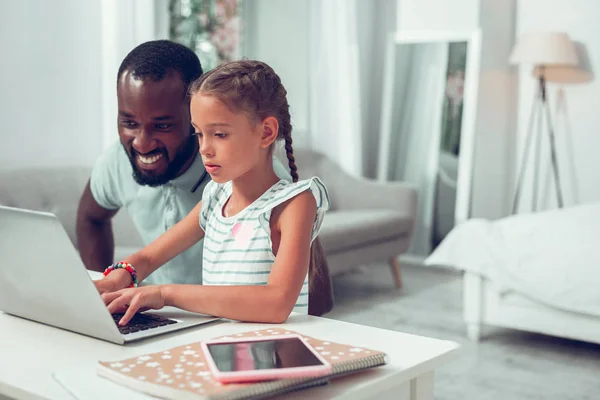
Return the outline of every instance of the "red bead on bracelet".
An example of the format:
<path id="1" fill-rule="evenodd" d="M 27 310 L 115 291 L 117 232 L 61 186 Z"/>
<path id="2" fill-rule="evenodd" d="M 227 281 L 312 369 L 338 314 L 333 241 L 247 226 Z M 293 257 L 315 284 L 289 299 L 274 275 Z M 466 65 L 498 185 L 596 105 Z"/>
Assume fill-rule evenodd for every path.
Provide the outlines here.
<path id="1" fill-rule="evenodd" d="M 105 276 L 106 276 L 110 273 L 116 269 L 124 269 L 129 272 L 132 278 L 132 282 L 130 286 L 128 287 L 138 287 L 138 284 L 137 273 L 135 269 L 132 265 L 127 262 L 123 261 L 120 262 L 116 263 L 115 263 L 106 268 L 103 274 Z"/>

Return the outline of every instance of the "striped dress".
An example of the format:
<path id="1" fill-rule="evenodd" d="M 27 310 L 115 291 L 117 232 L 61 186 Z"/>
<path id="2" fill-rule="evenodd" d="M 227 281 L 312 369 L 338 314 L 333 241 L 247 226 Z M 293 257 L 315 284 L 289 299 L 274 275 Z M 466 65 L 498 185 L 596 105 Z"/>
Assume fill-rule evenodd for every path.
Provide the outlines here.
<path id="1" fill-rule="evenodd" d="M 272 210 L 278 205 L 307 190 L 311 191 L 315 198 L 317 206 L 317 212 L 312 231 L 311 242 L 316 238 L 321 227 L 324 215 L 330 204 L 325 186 L 317 177 L 292 183 L 283 179 L 276 183 L 245 209 L 231 217 L 224 217 L 222 211 L 232 192 L 232 183 L 218 184 L 212 181 L 204 189 L 200 217 L 200 226 L 205 231 L 203 262 L 203 285 L 266 285 L 275 257 L 273 253 L 270 231 L 270 218 Z M 307 274 L 293 311 L 308 314 L 308 297 L 309 291 Z"/>

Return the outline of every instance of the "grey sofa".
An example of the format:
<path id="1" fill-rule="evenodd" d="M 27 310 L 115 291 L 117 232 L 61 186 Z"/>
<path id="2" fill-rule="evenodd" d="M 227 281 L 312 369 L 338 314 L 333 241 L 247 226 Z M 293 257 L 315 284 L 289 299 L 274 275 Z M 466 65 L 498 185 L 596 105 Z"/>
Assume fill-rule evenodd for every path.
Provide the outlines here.
<path id="1" fill-rule="evenodd" d="M 358 265 L 380 261 L 390 260 L 396 286 L 401 287 L 400 271 L 396 256 L 404 252 L 409 246 L 413 232 L 416 210 L 416 190 L 401 183 L 383 183 L 351 177 L 324 156 L 311 151 L 297 150 L 295 154 L 301 177 L 320 176 L 328 188 L 332 206 L 325 219 L 320 236 L 332 275 L 336 275 Z M 76 247 L 75 224 L 78 201 L 90 174 L 90 169 L 86 167 L 65 168 L 34 168 L 0 172 L 0 205 L 52 212 L 60 219 L 73 243 Z M 126 211 L 122 209 L 112 222 L 115 233 L 115 258 L 120 259 L 140 248 L 142 243 Z"/>
<path id="2" fill-rule="evenodd" d="M 380 182 L 351 176 L 324 155 L 311 150 L 294 150 L 300 178 L 319 176 L 325 184 L 330 195 L 331 207 L 324 220 L 320 238 L 324 247 L 331 275 L 335 276 L 356 266 L 388 260 L 396 287 L 402 286 L 398 256 L 408 249 L 413 235 L 417 209 L 417 192 L 413 187 L 401 182 Z"/>

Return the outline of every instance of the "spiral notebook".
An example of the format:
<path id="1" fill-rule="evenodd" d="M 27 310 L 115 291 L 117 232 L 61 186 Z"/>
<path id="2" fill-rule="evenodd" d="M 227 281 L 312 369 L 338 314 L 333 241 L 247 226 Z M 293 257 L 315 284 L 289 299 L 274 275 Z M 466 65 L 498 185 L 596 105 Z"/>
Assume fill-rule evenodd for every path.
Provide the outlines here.
<path id="1" fill-rule="evenodd" d="M 124 386 L 158 397 L 175 400 L 184 399 L 209 399 L 230 400 L 251 398 L 255 399 L 268 397 L 306 388 L 326 384 L 330 379 L 365 369 L 386 364 L 386 354 L 379 351 L 317 339 L 303 335 L 310 345 L 332 364 L 334 372 L 326 377 L 287 379 L 256 383 L 234 384 L 222 384 L 213 379 L 208 367 L 199 343 L 193 343 L 176 347 L 163 351 L 122 360 L 100 362 L 97 371 L 98 375 Z M 298 333 L 280 328 L 274 328 L 235 334 L 234 338 Z"/>

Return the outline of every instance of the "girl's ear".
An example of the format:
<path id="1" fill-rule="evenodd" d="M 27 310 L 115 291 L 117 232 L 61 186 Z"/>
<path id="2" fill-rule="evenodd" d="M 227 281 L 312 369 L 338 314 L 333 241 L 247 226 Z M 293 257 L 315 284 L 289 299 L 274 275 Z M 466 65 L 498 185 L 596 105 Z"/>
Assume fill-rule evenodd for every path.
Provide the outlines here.
<path id="1" fill-rule="evenodd" d="M 277 118 L 273 117 L 274 116 L 269 116 L 260 123 L 262 127 L 261 146 L 263 148 L 268 148 L 274 143 L 277 138 L 278 134 L 279 126 Z"/>

